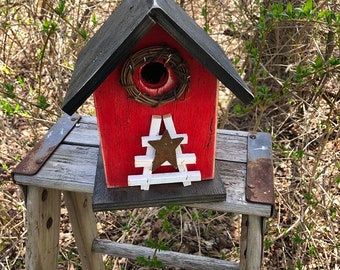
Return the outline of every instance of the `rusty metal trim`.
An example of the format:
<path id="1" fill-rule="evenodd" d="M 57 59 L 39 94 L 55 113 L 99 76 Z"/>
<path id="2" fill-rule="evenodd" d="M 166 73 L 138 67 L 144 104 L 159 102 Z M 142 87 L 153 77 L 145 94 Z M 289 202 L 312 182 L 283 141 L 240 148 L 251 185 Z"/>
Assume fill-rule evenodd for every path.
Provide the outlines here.
<path id="1" fill-rule="evenodd" d="M 43 139 L 38 142 L 35 146 L 19 164 L 12 172 L 12 174 L 33 175 L 37 173 L 48 159 L 81 118 L 81 116 L 77 114 L 70 116 L 66 114 L 63 114 L 60 119 L 56 122 L 44 137 Z"/>
<path id="2" fill-rule="evenodd" d="M 272 149 L 272 145 L 270 134 L 264 133 L 249 132 L 248 139 L 248 151 L 246 185 L 246 200 L 250 202 L 271 205 L 272 207 L 272 214 L 274 211 L 275 202 L 274 199 L 274 183 L 273 170 Z"/>

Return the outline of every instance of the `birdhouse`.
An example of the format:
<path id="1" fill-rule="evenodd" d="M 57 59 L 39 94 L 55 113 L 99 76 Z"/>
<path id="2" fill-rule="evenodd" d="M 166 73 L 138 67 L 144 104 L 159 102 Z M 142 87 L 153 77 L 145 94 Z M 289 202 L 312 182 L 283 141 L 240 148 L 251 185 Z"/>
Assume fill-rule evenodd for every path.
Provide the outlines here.
<path id="1" fill-rule="evenodd" d="M 105 172 L 106 184 L 108 188 L 139 186 L 143 189 L 149 189 L 149 185 L 160 184 L 182 183 L 185 187 L 193 182 L 214 179 L 217 114 L 218 79 L 245 103 L 252 102 L 253 96 L 217 43 L 202 29 L 172 0 L 143 0 L 135 1 L 125 0 L 114 12 L 80 52 L 63 105 L 63 110 L 69 114 L 73 114 L 93 92 L 95 103 L 95 108 L 100 136 L 101 150 Z"/>

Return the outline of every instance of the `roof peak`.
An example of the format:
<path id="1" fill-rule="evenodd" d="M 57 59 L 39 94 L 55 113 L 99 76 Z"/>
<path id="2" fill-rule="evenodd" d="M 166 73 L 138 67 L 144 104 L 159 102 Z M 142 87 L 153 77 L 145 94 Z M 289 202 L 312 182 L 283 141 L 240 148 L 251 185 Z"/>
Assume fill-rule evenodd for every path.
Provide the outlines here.
<path id="1" fill-rule="evenodd" d="M 156 24 L 158 24 L 219 80 L 226 86 L 241 100 L 245 103 L 250 103 L 254 97 L 247 86 L 241 78 L 223 51 L 215 41 L 179 6 L 172 0 L 124 0 L 111 15 L 103 25 L 84 47 L 79 54 L 77 62 L 63 104 L 63 109 L 66 113 L 71 114 L 75 112 L 117 66 L 122 61 L 127 57 L 135 46 L 149 31 Z"/>

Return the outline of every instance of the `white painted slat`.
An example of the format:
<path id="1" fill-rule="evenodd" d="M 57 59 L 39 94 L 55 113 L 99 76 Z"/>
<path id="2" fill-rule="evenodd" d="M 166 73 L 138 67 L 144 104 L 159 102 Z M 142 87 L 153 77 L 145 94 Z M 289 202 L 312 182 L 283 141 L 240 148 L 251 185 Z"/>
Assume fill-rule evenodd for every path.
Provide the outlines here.
<path id="1" fill-rule="evenodd" d="M 186 172 L 180 172 L 164 173 L 145 175 L 129 175 L 128 178 L 128 185 L 131 186 L 141 186 L 141 187 L 158 184 L 184 183 L 186 185 L 190 185 L 190 183 L 195 181 L 199 181 L 201 180 L 201 176 L 200 171 L 190 171 Z"/>
<path id="2" fill-rule="evenodd" d="M 171 114 L 168 114 L 163 116 L 163 120 L 166 128 L 168 131 L 170 135 L 176 134 L 176 130 L 173 122 Z"/>
<path id="3" fill-rule="evenodd" d="M 153 115 L 152 118 L 151 123 L 151 127 L 149 133 L 150 136 L 157 135 L 159 134 L 160 126 L 161 128 L 162 117 L 158 115 Z"/>
<path id="4" fill-rule="evenodd" d="M 171 114 L 166 114 L 168 115 L 164 115 L 163 118 L 164 124 L 170 135 L 170 136 L 174 136 L 176 134 L 176 130 L 173 122 Z M 184 172 L 188 171 L 188 170 L 185 163 L 184 165 L 182 162 L 182 164 L 178 164 L 178 168 L 180 172 Z M 176 151 L 176 156 L 178 156 L 182 154 L 182 150 L 181 147 L 177 147 L 175 151 Z"/>
<path id="5" fill-rule="evenodd" d="M 160 126 L 161 128 L 162 117 L 157 115 L 153 115 L 152 117 L 150 129 L 149 134 L 149 136 L 154 136 L 159 134 Z M 146 150 L 146 155 L 149 156 L 154 156 L 155 154 L 155 149 L 149 145 Z M 147 165 L 145 165 L 143 170 L 143 174 L 150 174 L 152 170 L 152 163 Z"/>
<path id="6" fill-rule="evenodd" d="M 142 139 L 142 147 L 153 147 L 147 142 L 151 141 L 160 140 L 162 136 L 163 135 L 155 135 L 153 136 L 142 136 L 141 141 Z M 178 138 L 183 138 L 183 139 L 180 144 L 187 144 L 188 142 L 188 138 L 187 134 L 177 134 L 169 136 L 173 139 Z"/>
<path id="7" fill-rule="evenodd" d="M 152 161 L 153 163 L 154 156 L 140 155 L 142 156 L 135 156 L 135 167 L 137 168 L 149 166 L 152 166 Z M 196 162 L 196 155 L 194 154 L 188 153 L 190 154 L 183 154 L 177 155 L 177 161 L 179 167 L 179 165 L 190 164 L 195 164 Z M 162 166 L 168 165 L 172 165 L 167 161 L 162 164 Z"/>

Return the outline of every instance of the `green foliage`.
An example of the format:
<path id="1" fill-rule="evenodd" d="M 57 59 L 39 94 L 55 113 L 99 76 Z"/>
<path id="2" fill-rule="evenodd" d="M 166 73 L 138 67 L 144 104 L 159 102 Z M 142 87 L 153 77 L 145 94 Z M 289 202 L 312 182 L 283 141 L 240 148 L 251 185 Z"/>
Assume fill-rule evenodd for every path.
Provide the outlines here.
<path id="1" fill-rule="evenodd" d="M 65 15 L 65 8 L 66 0 L 61 0 L 58 2 L 58 6 L 53 10 L 61 17 L 64 17 Z"/>
<path id="2" fill-rule="evenodd" d="M 292 156 L 295 160 L 300 161 L 301 161 L 304 155 L 304 150 L 300 149 L 292 152 Z"/>
<path id="3" fill-rule="evenodd" d="M 335 181 L 337 184 L 340 184 L 340 176 L 336 176 Z"/>
<path id="4" fill-rule="evenodd" d="M 158 212 L 157 216 L 163 221 L 162 226 L 162 231 L 167 232 L 171 232 L 175 229 L 174 228 L 172 224 L 169 220 L 169 216 L 170 218 L 173 214 L 178 212 L 181 211 L 181 206 L 174 205 L 171 205 L 163 207 Z"/>
<path id="5" fill-rule="evenodd" d="M 57 22 L 55 21 L 51 21 L 46 19 L 43 23 L 42 26 L 42 28 L 43 32 L 49 35 L 55 34 L 57 31 Z"/>
<path id="6" fill-rule="evenodd" d="M 160 261 L 158 260 L 157 256 L 155 256 L 151 258 L 150 257 L 146 258 L 141 256 L 139 258 L 138 256 L 136 262 L 141 265 L 149 268 L 150 269 L 157 268 L 161 268 L 165 265 Z"/>
<path id="7" fill-rule="evenodd" d="M 201 10 L 201 14 L 204 19 L 204 24 L 203 28 L 207 33 L 211 33 L 212 31 L 209 20 L 209 19 L 208 15 L 209 17 L 208 5 L 208 1 L 206 0 L 204 0 L 204 5 Z"/>
<path id="8" fill-rule="evenodd" d="M 8 116 L 12 116 L 21 112 L 22 111 L 20 105 L 17 103 L 13 103 L 11 102 L 7 99 L 0 99 L 0 105 L 3 112 Z"/>
<path id="9" fill-rule="evenodd" d="M 334 219 L 332 220 L 336 219 L 338 210 L 336 207 L 331 207 L 329 208 L 329 212 L 331 219 Z"/>
<path id="10" fill-rule="evenodd" d="M 146 240 L 146 245 L 151 248 L 155 249 L 156 251 L 163 250 L 168 250 L 169 248 L 168 249 L 167 245 L 165 241 L 156 241 L 151 238 L 150 238 Z"/>
<path id="11" fill-rule="evenodd" d="M 192 215 L 192 219 L 195 221 L 200 221 L 204 220 L 204 218 L 202 210 L 196 210 L 198 211 L 194 211 L 190 214 Z"/>
<path id="12" fill-rule="evenodd" d="M 243 104 L 237 103 L 233 108 L 233 113 L 237 115 L 244 115 L 248 113 L 251 109 L 251 107 L 249 106 L 244 106 Z"/>
<path id="13" fill-rule="evenodd" d="M 37 99 L 37 107 L 44 110 L 45 109 L 46 109 L 50 106 L 47 102 L 47 98 L 45 96 L 41 95 L 42 96 L 38 96 Z"/>
<path id="14" fill-rule="evenodd" d="M 299 245 L 304 242 L 304 241 L 303 237 L 302 239 L 299 233 L 295 233 L 297 234 L 294 234 L 293 239 L 293 241 L 295 245 Z"/>
<path id="15" fill-rule="evenodd" d="M 298 270 L 302 270 L 303 269 L 303 265 L 300 259 L 299 258 L 296 262 L 296 269 Z"/>
<path id="16" fill-rule="evenodd" d="M 91 21 L 94 27 L 96 27 L 98 25 L 98 21 L 95 13 L 94 12 L 91 16 Z"/>
<path id="17" fill-rule="evenodd" d="M 4 163 L 2 163 L 1 166 L 3 170 L 8 171 L 9 171 L 8 165 Z"/>
<path id="18" fill-rule="evenodd" d="M 4 98 L 14 99 L 16 96 L 14 92 L 14 86 L 12 84 L 4 83 L 2 84 L 3 88 L 7 91 L 4 94 Z"/>
<path id="19" fill-rule="evenodd" d="M 138 257 L 137 258 L 136 262 L 141 265 L 152 269 L 155 268 L 160 268 L 164 266 L 163 262 L 159 261 L 156 255 L 157 253 L 157 251 L 163 250 L 167 250 L 169 249 L 164 241 L 154 241 L 154 240 L 150 238 L 146 240 L 146 245 L 151 248 L 155 249 L 155 251 L 152 257 L 149 256 L 146 258 L 142 256 Z"/>
<path id="20" fill-rule="evenodd" d="M 86 29 L 80 29 L 78 32 L 83 39 L 84 41 L 88 41 L 89 38 L 88 33 Z"/>
<path id="21" fill-rule="evenodd" d="M 273 242 L 267 239 L 265 239 L 264 244 L 264 250 L 268 250 L 273 246 Z"/>
<path id="22" fill-rule="evenodd" d="M 315 206 L 319 203 L 315 200 L 314 196 L 315 197 L 312 193 L 308 192 L 306 193 L 305 193 L 304 197 L 308 204 L 308 205 Z"/>

